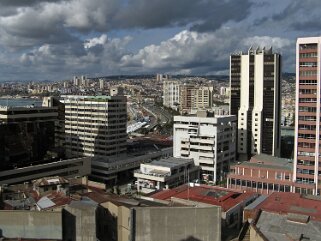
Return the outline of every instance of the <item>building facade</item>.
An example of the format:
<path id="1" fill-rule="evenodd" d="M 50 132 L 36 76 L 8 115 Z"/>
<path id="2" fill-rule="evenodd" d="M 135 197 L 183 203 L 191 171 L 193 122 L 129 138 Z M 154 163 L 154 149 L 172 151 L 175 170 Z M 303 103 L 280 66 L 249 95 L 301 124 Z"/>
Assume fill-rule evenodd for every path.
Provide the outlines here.
<path id="1" fill-rule="evenodd" d="M 175 116 L 174 119 L 173 157 L 193 158 L 196 165 L 201 167 L 201 171 L 203 178 L 214 182 L 214 183 L 223 179 L 229 170 L 229 163 L 235 161 L 236 149 L 235 135 L 236 131 L 236 116 L 216 116 L 216 117 L 205 111 L 199 111 L 197 115 L 181 116 Z"/>
<path id="2" fill-rule="evenodd" d="M 213 105 L 213 87 L 205 86 L 200 86 L 200 87 L 193 89 L 191 95 L 192 93 L 192 97 L 191 108 L 194 109 L 210 109 Z"/>
<path id="3" fill-rule="evenodd" d="M 280 97 L 281 87 L 280 75 L 281 71 L 281 55 L 272 52 L 272 48 L 268 49 L 254 49 L 250 48 L 247 54 L 231 54 L 230 59 L 230 114 L 238 116 L 238 130 L 237 149 L 240 160 L 248 160 L 252 155 L 264 153 L 275 156 L 279 156 L 280 152 L 280 121 L 281 101 Z"/>
<path id="4" fill-rule="evenodd" d="M 192 107 L 192 103 L 194 98 L 195 90 L 195 86 L 191 84 L 182 84 L 184 85 L 180 85 L 179 93 L 180 107 L 179 105 L 180 113 L 190 113 L 190 111 Z"/>
<path id="5" fill-rule="evenodd" d="M 57 120 L 58 115 L 56 107 L 37 107 L 33 106 L 25 107 L 13 107 L 7 106 L 5 107 L 0 107 L 0 161 L 0 171 L 8 170 L 43 163 L 47 163 L 53 161 L 52 157 L 48 157 L 48 152 L 53 150 L 55 146 L 55 123 Z"/>
<path id="6" fill-rule="evenodd" d="M 196 167 L 192 159 L 187 159 L 170 157 L 170 158 L 152 161 L 151 163 L 147 163 L 141 164 L 139 169 L 134 171 L 134 177 L 137 178 L 137 190 L 141 192 L 148 193 L 158 190 L 173 188 L 186 183 L 194 181 L 199 179 L 200 172 L 199 171 L 199 167 Z"/>
<path id="7" fill-rule="evenodd" d="M 126 131 L 127 127 L 127 108 L 126 97 L 122 96 L 63 96 L 62 101 L 65 105 L 65 142 L 66 154 L 68 157 L 89 156 L 119 156 L 126 153 L 126 143 L 127 135 Z"/>
<path id="8" fill-rule="evenodd" d="M 180 102 L 180 97 L 179 99 L 180 91 L 179 92 L 180 87 L 179 82 L 174 80 L 164 80 L 163 83 L 163 105 L 170 108 L 175 109 L 177 109 L 178 105 Z"/>
<path id="9" fill-rule="evenodd" d="M 294 156 L 294 181 L 296 184 L 296 192 L 320 195 L 321 178 L 320 131 L 320 103 L 321 99 L 320 88 L 320 71 L 321 41 L 321 37 L 311 37 L 309 38 L 300 38 L 297 40 L 296 51 L 296 96 L 295 133 Z"/>
<path id="10" fill-rule="evenodd" d="M 292 160 L 281 158 L 271 156 L 263 154 L 258 154 L 260 155 L 253 156 L 250 161 L 246 162 L 241 162 L 231 165 L 230 172 L 227 179 L 227 187 L 233 189 L 244 191 L 251 191 L 263 194 L 270 194 L 274 192 L 292 192 L 294 189 L 294 184 L 292 180 L 293 174 L 293 164 Z"/>

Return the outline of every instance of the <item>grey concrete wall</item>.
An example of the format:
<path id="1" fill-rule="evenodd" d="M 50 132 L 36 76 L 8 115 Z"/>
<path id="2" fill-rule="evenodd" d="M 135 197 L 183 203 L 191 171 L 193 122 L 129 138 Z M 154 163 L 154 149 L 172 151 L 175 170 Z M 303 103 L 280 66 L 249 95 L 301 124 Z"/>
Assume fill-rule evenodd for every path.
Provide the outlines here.
<path id="1" fill-rule="evenodd" d="M 19 237 L 23 238 L 34 239 L 57 239 L 62 240 L 62 217 L 61 212 L 51 212 L 29 211 L 11 211 L 0 211 L 0 232 L 4 237 L 13 238 Z"/>
<path id="2" fill-rule="evenodd" d="M 96 206 L 90 205 L 84 205 L 80 204 L 82 205 L 71 207 L 73 206 L 67 206 L 64 211 L 64 240 L 77 241 L 97 241 L 96 228 Z"/>
<path id="3" fill-rule="evenodd" d="M 187 207 L 144 207 L 142 208 L 135 208 L 135 241 L 203 241 L 221 241 L 221 207 L 207 207 L 203 208 Z"/>

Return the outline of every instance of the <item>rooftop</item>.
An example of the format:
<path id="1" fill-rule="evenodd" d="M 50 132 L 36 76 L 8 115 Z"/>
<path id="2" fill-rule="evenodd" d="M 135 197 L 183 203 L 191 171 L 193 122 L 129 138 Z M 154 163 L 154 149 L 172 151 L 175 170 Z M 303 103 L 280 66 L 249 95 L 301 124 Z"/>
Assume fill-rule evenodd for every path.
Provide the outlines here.
<path id="1" fill-rule="evenodd" d="M 274 213 L 262 212 L 256 224 L 256 228 L 269 240 L 278 241 L 301 240 L 320 240 L 321 234 L 321 222 L 313 220 L 301 220 L 304 222 L 298 221 L 293 221 L 293 215 L 285 215 Z"/>
<path id="2" fill-rule="evenodd" d="M 202 185 L 190 187 L 187 185 L 183 185 L 173 189 L 161 191 L 150 196 L 155 199 L 166 200 L 171 200 L 172 197 L 182 199 L 199 202 L 222 207 L 223 211 L 227 211 L 228 210 L 247 198 L 256 194 L 249 192 L 243 193 L 232 191 L 228 189 L 224 188 Z"/>
<path id="3" fill-rule="evenodd" d="M 266 211 L 280 213 L 284 214 L 293 213 L 305 215 L 309 215 L 311 220 L 317 220 L 321 222 L 321 198 L 312 197 L 308 196 L 303 196 L 297 193 L 292 193 L 274 192 L 260 204 L 256 208 Z"/>
<path id="4" fill-rule="evenodd" d="M 149 165 L 165 167 L 173 168 L 178 166 L 185 165 L 191 163 L 193 163 L 193 159 L 188 159 L 180 158 L 170 157 L 168 158 L 164 158 L 159 160 L 155 160 L 150 163 L 146 164 Z"/>
<path id="5" fill-rule="evenodd" d="M 259 154 L 254 156 L 249 160 L 251 161 L 239 162 L 231 165 L 231 166 L 235 166 L 239 165 L 255 167 L 260 167 L 272 169 L 280 169 L 292 171 L 293 169 L 293 162 L 291 159 L 281 158 L 276 157 L 264 154 Z"/>

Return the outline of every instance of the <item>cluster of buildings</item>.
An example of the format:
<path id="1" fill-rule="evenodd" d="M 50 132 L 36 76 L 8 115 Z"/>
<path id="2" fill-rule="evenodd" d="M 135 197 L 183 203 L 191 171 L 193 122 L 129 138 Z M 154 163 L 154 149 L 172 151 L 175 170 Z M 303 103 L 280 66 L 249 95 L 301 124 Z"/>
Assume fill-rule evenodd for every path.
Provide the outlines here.
<path id="1" fill-rule="evenodd" d="M 172 109 L 179 110 L 182 114 L 186 113 L 190 113 L 199 109 L 210 109 L 213 105 L 213 86 L 196 86 L 192 84 L 188 84 L 184 83 L 184 84 L 177 80 L 169 80 L 167 79 L 163 81 L 163 105 L 167 107 Z"/>
<path id="2" fill-rule="evenodd" d="M 281 55 L 269 49 L 251 48 L 245 53 L 233 53 L 230 58 L 230 86 L 219 89 L 223 94 L 231 96 L 228 113 L 214 109 L 214 88 L 210 85 L 185 83 L 157 74 L 157 80 L 162 81 L 164 106 L 180 111 L 181 115 L 173 117 L 173 140 L 144 137 L 129 140 L 127 132 L 127 97 L 115 88 L 109 88 L 109 95 L 64 95 L 59 98 L 45 98 L 42 107 L 0 107 L 0 156 L 3 161 L 0 165 L 1 207 L 7 211 L 0 211 L 0 236 L 9 238 L 22 237 L 30 239 L 69 240 L 163 240 L 173 241 L 192 240 L 230 240 L 238 235 L 238 240 L 292 240 L 314 239 L 320 236 L 320 186 L 321 182 L 320 151 L 320 64 L 318 60 L 320 50 L 321 38 L 303 38 L 297 40 L 297 60 L 294 159 L 281 158 Z M 135 177 L 136 196 L 121 196 L 104 191 L 122 182 L 130 182 Z M 91 83 L 85 76 L 73 78 L 73 85 L 87 88 Z M 38 232 L 36 225 L 44 219 L 42 232 Z M 104 81 L 99 81 L 100 88 L 106 88 Z M 9 212 L 12 218 L 6 220 Z M 43 212 L 49 214 L 45 219 Z"/>

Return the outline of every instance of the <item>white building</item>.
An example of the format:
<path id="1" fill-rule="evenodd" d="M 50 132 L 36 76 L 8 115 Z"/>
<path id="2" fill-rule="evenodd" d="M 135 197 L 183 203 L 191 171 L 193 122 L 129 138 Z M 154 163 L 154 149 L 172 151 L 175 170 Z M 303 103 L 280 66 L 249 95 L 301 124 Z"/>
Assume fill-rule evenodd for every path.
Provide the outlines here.
<path id="1" fill-rule="evenodd" d="M 158 190 L 173 188 L 197 179 L 199 179 L 199 167 L 195 166 L 193 159 L 189 159 L 179 158 L 170 157 L 170 158 L 152 161 L 151 163 L 140 164 L 140 169 L 134 171 L 134 177 L 137 178 L 137 190 L 144 193 L 149 193 Z"/>
<path id="2" fill-rule="evenodd" d="M 163 83 L 163 105 L 170 108 L 175 109 L 177 109 L 177 107 L 180 102 L 180 93 L 179 82 L 174 80 L 164 80 Z"/>
<path id="3" fill-rule="evenodd" d="M 196 115 L 182 116 L 174 116 L 173 157 L 193 158 L 196 165 L 201 167 L 203 178 L 215 182 L 223 179 L 229 169 L 229 164 L 231 161 L 235 161 L 236 147 L 235 137 L 236 131 L 236 116 L 215 116 L 205 111 L 199 111 Z"/>
<path id="4" fill-rule="evenodd" d="M 99 87 L 101 90 L 104 89 L 105 85 L 105 83 L 104 79 L 99 79 Z"/>
<path id="5" fill-rule="evenodd" d="M 238 137 L 237 141 L 239 157 L 240 160 L 248 160 L 251 156 L 262 153 L 275 156 L 280 156 L 281 135 L 280 133 L 281 111 L 281 81 L 280 77 L 281 69 L 281 55 L 272 52 L 272 48 L 266 49 L 256 49 L 250 48 L 247 53 L 232 54 L 230 58 L 230 114 L 238 116 Z"/>
<path id="6" fill-rule="evenodd" d="M 65 142 L 66 154 L 68 157 L 87 156 L 118 156 L 126 153 L 127 127 L 127 99 L 123 96 L 63 96 L 62 101 L 65 105 Z"/>

